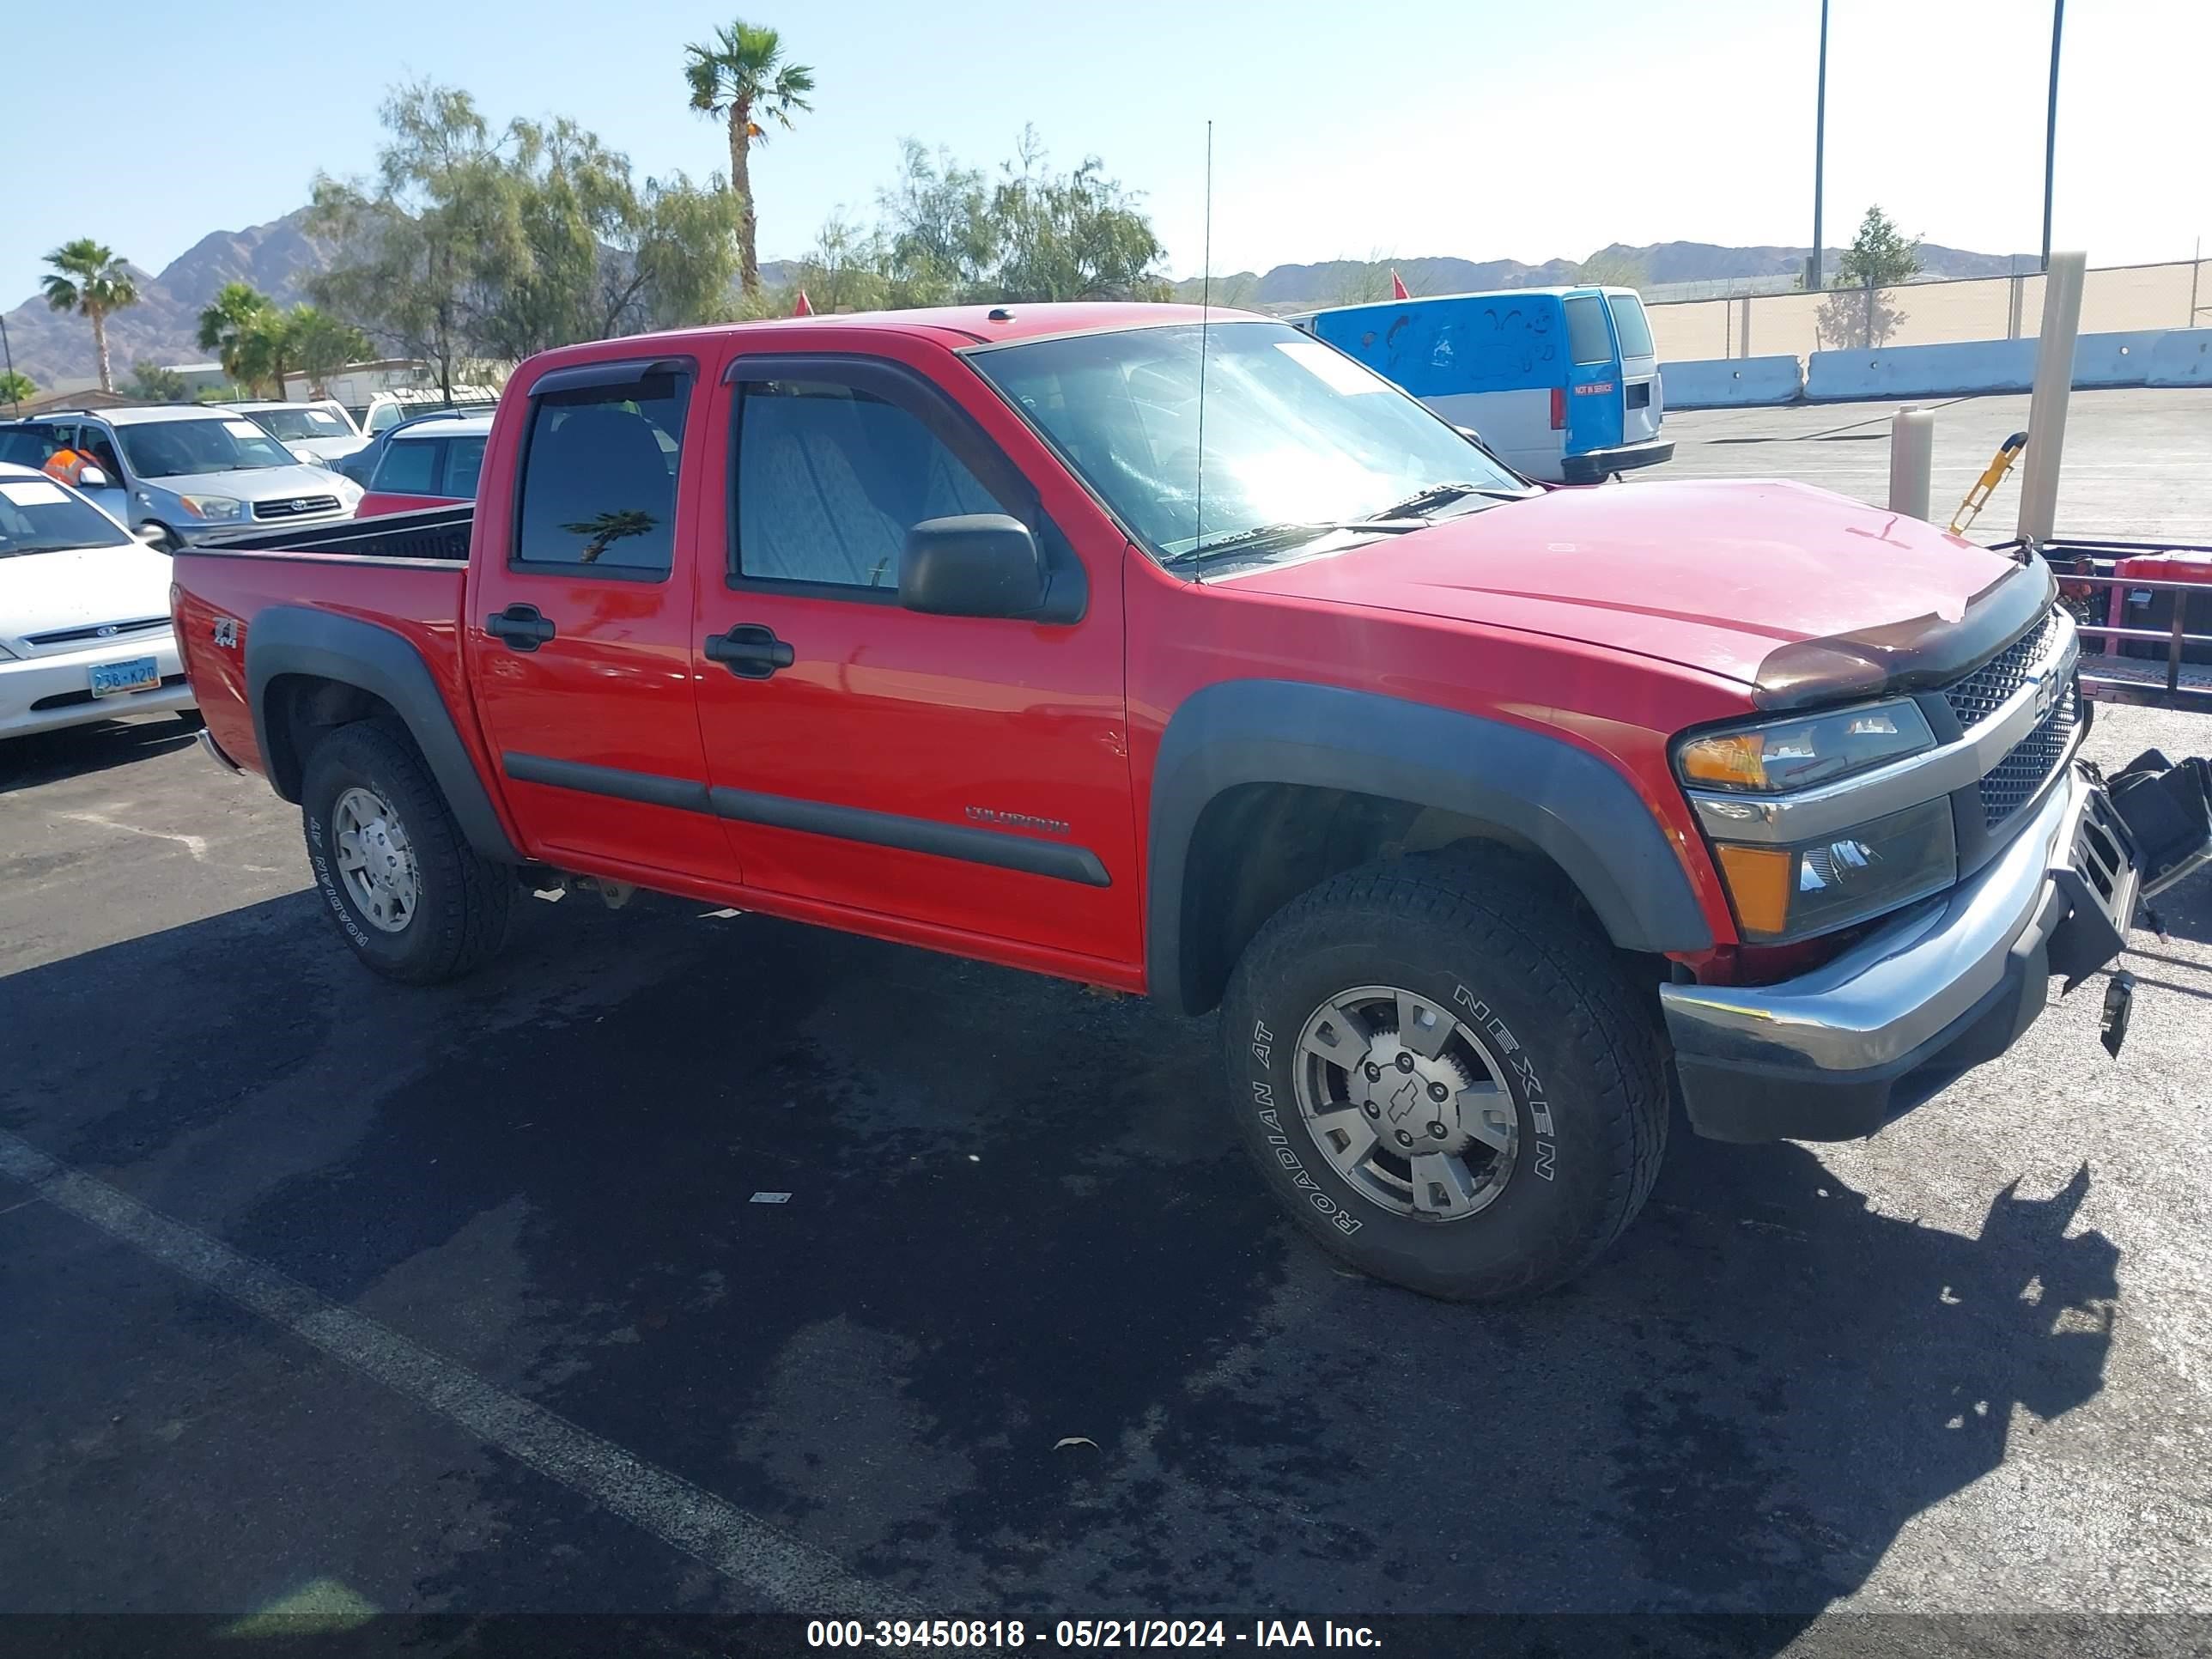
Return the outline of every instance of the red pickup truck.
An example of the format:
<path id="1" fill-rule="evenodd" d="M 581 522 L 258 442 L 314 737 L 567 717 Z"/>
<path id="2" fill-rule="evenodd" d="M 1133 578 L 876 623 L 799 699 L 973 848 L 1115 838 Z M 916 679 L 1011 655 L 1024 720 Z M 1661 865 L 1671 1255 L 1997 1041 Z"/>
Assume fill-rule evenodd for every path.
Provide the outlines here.
<path id="1" fill-rule="evenodd" d="M 559 349 L 523 364 L 496 410 L 477 504 L 179 553 L 175 618 L 212 753 L 301 806 L 308 857 L 332 921 L 368 968 L 410 982 L 449 979 L 500 949 L 518 896 L 558 883 L 661 890 L 1220 1011 L 1234 1127 L 1291 1215 L 1344 1260 L 1423 1292 L 1482 1298 L 1556 1285 L 1597 1256 L 1638 1209 L 1658 1168 L 1676 1081 L 1696 1131 L 1729 1140 L 1860 1136 L 2014 1041 L 2047 994 L 2111 960 L 2133 915 L 2142 854 L 2077 750 L 2091 713 L 2075 688 L 2076 635 L 2046 568 L 1806 487 L 1747 482 L 1541 489 L 1358 364 L 1277 321 L 1176 307 L 1012 306 L 743 325 Z"/>

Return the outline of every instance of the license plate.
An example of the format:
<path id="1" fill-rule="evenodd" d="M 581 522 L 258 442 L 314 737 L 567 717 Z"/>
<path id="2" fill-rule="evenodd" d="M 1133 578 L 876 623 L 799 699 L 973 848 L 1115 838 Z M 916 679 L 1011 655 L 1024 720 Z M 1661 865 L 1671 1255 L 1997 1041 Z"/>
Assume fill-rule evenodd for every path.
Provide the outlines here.
<path id="1" fill-rule="evenodd" d="M 89 670 L 91 695 L 96 698 L 158 687 L 161 678 L 157 659 L 152 656 L 91 666 Z"/>

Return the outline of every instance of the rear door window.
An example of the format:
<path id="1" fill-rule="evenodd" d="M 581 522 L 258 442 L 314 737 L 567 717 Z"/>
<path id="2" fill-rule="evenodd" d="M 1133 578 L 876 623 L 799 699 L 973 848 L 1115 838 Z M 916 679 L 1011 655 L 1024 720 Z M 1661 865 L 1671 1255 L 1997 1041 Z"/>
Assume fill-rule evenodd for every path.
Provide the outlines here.
<path id="1" fill-rule="evenodd" d="M 586 566 L 632 579 L 665 578 L 672 568 L 678 474 L 690 385 L 690 375 L 659 369 L 617 384 L 579 384 L 532 396 L 513 561 L 525 566 Z"/>
<path id="2" fill-rule="evenodd" d="M 1633 295 L 1620 294 L 1608 296 L 1613 321 L 1619 337 L 1620 354 L 1625 360 L 1655 356 L 1653 341 L 1644 309 L 1639 299 Z"/>
<path id="3" fill-rule="evenodd" d="M 390 441 L 375 472 L 371 488 L 381 493 L 405 495 L 428 495 L 434 492 L 439 456 L 443 446 L 439 440 Z"/>
<path id="4" fill-rule="evenodd" d="M 1603 301 L 1595 295 L 1565 299 L 1565 308 L 1571 360 L 1577 366 L 1603 364 L 1613 361 L 1613 343 L 1607 327 Z"/>

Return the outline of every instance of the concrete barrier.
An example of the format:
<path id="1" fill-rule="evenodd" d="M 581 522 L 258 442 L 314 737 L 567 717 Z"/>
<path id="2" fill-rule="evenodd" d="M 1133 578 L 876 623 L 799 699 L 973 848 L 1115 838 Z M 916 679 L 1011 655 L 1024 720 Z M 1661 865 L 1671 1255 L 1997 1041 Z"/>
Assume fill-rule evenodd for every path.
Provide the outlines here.
<path id="1" fill-rule="evenodd" d="M 2148 353 L 2148 371 L 2142 384 L 2156 387 L 2212 385 L 2212 328 L 2166 331 Z"/>
<path id="2" fill-rule="evenodd" d="M 1802 370 L 1799 359 L 1792 355 L 1733 359 L 1684 361 L 1661 364 L 1665 403 L 1668 409 L 1697 409 L 1780 404 L 1796 402 L 1803 392 Z"/>
<path id="3" fill-rule="evenodd" d="M 1810 401 L 1853 401 L 2028 392 L 2033 385 L 2036 340 L 2019 339 L 1814 352 L 1808 361 L 1804 395 Z M 2073 385 L 2078 388 L 2212 385 L 2212 329 L 2119 331 L 2079 336 L 2075 356 Z"/>
<path id="4" fill-rule="evenodd" d="M 1958 395 L 1970 392 L 2026 392 L 2031 388 L 2037 343 L 2033 338 L 1814 352 L 1808 357 L 1805 395 L 1811 401 L 1850 401 Z"/>

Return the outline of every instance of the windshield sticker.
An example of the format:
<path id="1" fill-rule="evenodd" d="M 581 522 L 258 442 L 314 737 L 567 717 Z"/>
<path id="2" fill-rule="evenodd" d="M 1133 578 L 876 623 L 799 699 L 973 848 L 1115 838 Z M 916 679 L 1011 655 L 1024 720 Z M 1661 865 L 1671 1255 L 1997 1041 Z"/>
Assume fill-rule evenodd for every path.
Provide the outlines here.
<path id="1" fill-rule="evenodd" d="M 261 438 L 266 435 L 263 428 L 254 422 L 245 420 L 228 420 L 223 422 L 225 429 L 234 436 L 247 439 Z"/>
<path id="2" fill-rule="evenodd" d="M 59 484 L 40 481 L 29 482 L 0 483 L 0 494 L 14 505 L 20 507 L 41 506 L 66 502 L 67 497 Z"/>
<path id="3" fill-rule="evenodd" d="M 1370 394 L 1384 390 L 1387 384 L 1331 347 L 1316 342 L 1287 341 L 1276 343 L 1276 349 L 1319 378 L 1334 391 L 1346 395 Z"/>

